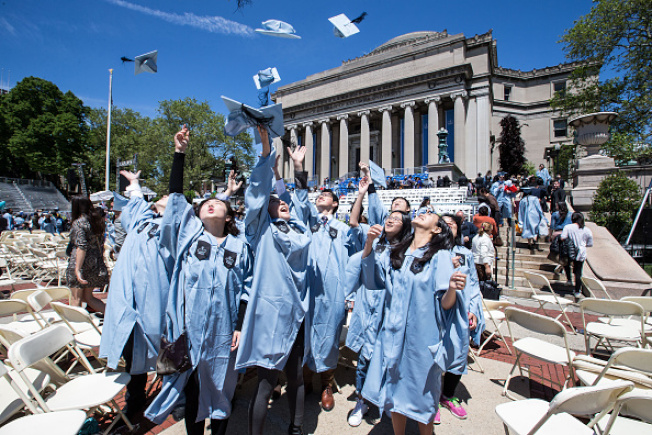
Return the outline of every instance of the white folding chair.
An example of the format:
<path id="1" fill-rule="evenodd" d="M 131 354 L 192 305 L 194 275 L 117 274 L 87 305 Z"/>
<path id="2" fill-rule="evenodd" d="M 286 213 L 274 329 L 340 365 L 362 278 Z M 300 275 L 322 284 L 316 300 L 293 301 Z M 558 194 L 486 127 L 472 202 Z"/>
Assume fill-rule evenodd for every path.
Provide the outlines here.
<path id="1" fill-rule="evenodd" d="M 637 346 L 642 346 L 645 339 L 645 325 L 644 321 L 645 317 L 643 309 L 639 304 L 633 302 L 587 298 L 579 302 L 584 328 L 584 334 L 586 350 L 587 355 L 591 355 L 590 338 L 594 337 L 598 339 L 592 351 L 597 350 L 598 346 L 602 345 L 607 351 L 612 352 L 614 351 L 613 341 L 619 341 L 631 343 Z M 613 324 L 601 322 L 586 322 L 586 316 L 587 311 L 612 317 L 620 317 L 633 316 L 638 319 L 638 329 L 632 326 Z"/>
<path id="2" fill-rule="evenodd" d="M 85 412 L 80 410 L 70 410 L 68 411 L 55 412 L 25 416 L 11 422 L 0 428 L 0 435 L 42 435 L 47 427 L 47 435 L 77 435 L 84 423 L 87 417 Z"/>
<path id="3" fill-rule="evenodd" d="M 524 271 L 524 275 L 533 293 L 531 297 L 539 303 L 541 309 L 545 315 L 549 316 L 545 309 L 545 305 L 549 304 L 555 305 L 559 308 L 560 314 L 554 319 L 557 320 L 563 315 L 572 333 L 575 333 L 575 329 L 566 312 L 567 308 L 574 303 L 573 302 L 558 295 L 553 289 L 548 279 L 544 275 L 537 273 L 528 271 Z M 545 287 L 551 294 L 542 294 L 539 290 Z"/>
<path id="4" fill-rule="evenodd" d="M 600 298 L 596 294 L 596 292 L 605 294 L 607 299 L 614 300 L 607 291 L 605 287 L 600 280 L 593 278 L 582 276 L 581 280 L 584 286 L 588 291 L 591 298 Z"/>
<path id="5" fill-rule="evenodd" d="M 130 380 L 130 374 L 122 372 L 116 372 L 84 375 L 73 379 L 57 389 L 55 393 L 44 399 L 33 385 L 25 374 L 25 370 L 41 360 L 66 347 L 76 348 L 72 334 L 64 325 L 54 325 L 13 344 L 9 351 L 9 358 L 13 367 L 29 389 L 40 409 L 45 412 L 52 412 L 81 409 L 93 412 L 100 409 L 100 405 L 111 405 L 112 409 L 123 419 L 129 430 L 133 430 L 133 426 L 114 400 Z M 105 434 L 109 433 L 117 421 L 117 416 L 106 430 Z M 75 349 L 81 359 L 86 359 L 82 352 Z"/>
<path id="6" fill-rule="evenodd" d="M 652 390 L 652 350 L 628 347 L 619 349 L 611 355 L 608 361 L 598 359 L 583 355 L 578 355 L 573 359 L 573 364 L 577 378 L 585 385 L 596 385 L 614 380 L 625 380 L 633 382 L 636 388 L 641 389 Z"/>
<path id="7" fill-rule="evenodd" d="M 650 336 L 652 333 L 652 321 L 651 317 L 652 311 L 652 296 L 628 296 L 622 298 L 621 301 L 633 302 L 638 304 L 642 306 L 645 314 L 644 324 L 645 334 L 646 336 Z M 637 319 L 624 319 L 627 324 L 632 325 L 637 324 Z"/>
<path id="8" fill-rule="evenodd" d="M 632 382 L 616 381 L 606 385 L 587 387 L 575 387 L 559 392 L 550 403 L 540 399 L 528 399 L 500 404 L 495 408 L 495 412 L 503 422 L 506 432 L 510 431 L 517 435 L 560 435 L 564 434 L 583 435 L 595 435 L 593 428 L 598 420 L 608 413 L 615 405 L 617 398 L 632 389 Z M 587 425 L 573 416 L 575 415 L 592 417 Z"/>
<path id="9" fill-rule="evenodd" d="M 652 395 L 646 392 L 635 390 L 620 396 L 616 402 L 615 408 L 610 415 L 606 415 L 596 423 L 601 430 L 603 435 L 635 435 L 652 434 Z M 636 419 L 625 417 L 624 415 L 635 417 Z"/>
<path id="10" fill-rule="evenodd" d="M 488 319 L 493 325 L 494 329 L 484 341 L 480 345 L 477 352 L 477 356 L 481 356 L 481 353 L 484 348 L 496 335 L 506 344 L 507 343 L 500 329 L 500 328 L 505 322 L 506 317 L 504 312 L 505 308 L 515 305 L 511 302 L 507 301 L 501 301 L 487 300 L 483 298 L 482 300 L 483 306 L 483 313 L 486 320 Z M 511 350 L 508 345 L 507 350 L 511 355 Z"/>
<path id="11" fill-rule="evenodd" d="M 25 301 L 13 299 L 0 301 L 0 318 L 6 318 L 3 323 L 12 325 L 12 326 L 25 332 L 31 334 L 41 330 L 45 326 L 34 318 L 30 307 Z M 32 316 L 31 320 L 24 315 Z"/>
<path id="12" fill-rule="evenodd" d="M 9 265 L 5 258 L 0 258 L 0 267 L 3 271 L 2 274 L 2 278 L 0 278 L 0 287 L 11 286 L 12 293 L 15 289 L 14 285 L 17 281 L 13 279 Z"/>
<path id="13" fill-rule="evenodd" d="M 547 380 L 563 389 L 568 382 L 573 376 L 573 368 L 571 363 L 576 354 L 569 349 L 566 329 L 558 320 L 538 314 L 511 307 L 507 307 L 505 312 L 508 328 L 516 354 L 516 360 L 505 382 L 502 394 L 515 401 L 514 397 L 510 395 L 508 389 L 510 381 L 517 367 L 519 368 L 520 375 L 524 377 L 524 370 L 520 362 L 522 354 L 549 363 L 557 364 L 568 368 L 569 372 L 563 384 L 557 382 L 551 379 Z M 530 332 L 561 338 L 564 343 L 563 347 L 532 336 L 528 336 L 515 340 L 511 324 L 516 324 Z M 532 374 L 528 368 L 528 375 Z"/>

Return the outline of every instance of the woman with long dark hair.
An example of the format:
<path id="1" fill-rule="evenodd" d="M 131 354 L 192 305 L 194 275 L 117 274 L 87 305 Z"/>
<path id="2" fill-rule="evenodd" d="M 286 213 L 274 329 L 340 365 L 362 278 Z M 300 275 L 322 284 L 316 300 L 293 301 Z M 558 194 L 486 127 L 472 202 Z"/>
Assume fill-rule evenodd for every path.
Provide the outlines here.
<path id="1" fill-rule="evenodd" d="M 363 417 L 368 411 L 368 407 L 362 396 L 362 391 L 379 328 L 382 321 L 382 316 L 384 305 L 384 292 L 369 290 L 360 282 L 361 261 L 362 251 L 350 257 L 347 269 L 347 300 L 355 300 L 349 323 L 345 346 L 358 354 L 358 362 L 356 368 L 356 383 L 357 403 L 347 419 L 349 425 L 356 427 L 360 425 Z M 375 229 L 383 231 L 374 243 L 374 251 L 379 254 L 409 237 L 412 232 L 410 214 L 399 211 L 393 211 L 386 218 L 383 226 L 375 225 Z M 370 226 L 358 224 L 362 200 L 369 187 L 370 181 L 368 177 L 364 177 L 360 180 L 358 197 L 352 208 L 350 224 L 352 233 L 357 236 L 360 248 L 364 246 Z"/>
<path id="2" fill-rule="evenodd" d="M 78 196 L 72 199 L 72 225 L 70 233 L 70 244 L 72 248 L 66 275 L 68 286 L 72 289 L 71 305 L 80 306 L 84 301 L 90 309 L 96 312 L 105 313 L 105 303 L 93 296 L 93 289 L 102 288 L 109 283 L 109 275 L 103 257 L 105 223 L 101 213 L 95 208 L 88 197 Z"/>
<path id="3" fill-rule="evenodd" d="M 176 341 L 183 332 L 187 334 L 189 358 L 193 368 L 164 377 L 161 390 L 146 412 L 146 416 L 157 424 L 161 424 L 185 394 L 185 423 L 187 435 L 204 434 L 205 419 L 210 419 L 212 435 L 226 435 L 232 400 L 237 382 L 237 372 L 235 368 L 235 355 L 240 343 L 240 331 L 250 289 L 253 261 L 248 245 L 237 237 L 239 233 L 235 221 L 235 212 L 224 197 L 209 198 L 200 203 L 196 214 L 183 194 L 183 167 L 189 134 L 185 126 L 175 137 L 175 153 L 170 177 L 169 196 L 160 231 L 165 236 L 161 240 L 161 250 L 171 256 L 174 262 L 167 308 L 167 338 L 169 342 Z M 233 172 L 229 181 L 229 186 L 235 185 Z"/>
<path id="4" fill-rule="evenodd" d="M 583 268 L 587 255 L 587 247 L 593 247 L 593 236 L 591 230 L 586 228 L 583 213 L 573 212 L 571 219 L 572 223 L 565 226 L 560 237 L 563 240 L 570 239 L 574 243 L 577 252 L 575 258 L 571 258 L 573 269 L 573 274 L 575 279 L 574 292 L 575 299 L 579 299 L 583 288 L 581 280 Z"/>
<path id="5" fill-rule="evenodd" d="M 400 435 L 405 433 L 407 417 L 417 421 L 421 435 L 432 435 L 433 423 L 441 393 L 441 375 L 446 369 L 446 353 L 454 351 L 443 341 L 454 315 L 465 308 L 458 298 L 458 292 L 465 288 L 466 276 L 453 268 L 452 255 L 453 238 L 449 226 L 434 213 L 424 213 L 412 220 L 413 234 L 379 255 L 374 251 L 374 240 L 383 232 L 377 227 L 371 227 L 362 255 L 362 282 L 370 290 L 385 290 L 385 306 L 382 326 L 378 335 L 362 392 L 363 397 L 381 409 L 391 413 L 394 433 Z"/>
<path id="6" fill-rule="evenodd" d="M 482 305 L 482 298 L 477 273 L 474 265 L 473 252 L 463 245 L 461 229 L 463 221 L 461 217 L 453 214 L 444 214 L 442 218 L 450 228 L 454 238 L 453 255 L 459 257 L 460 267 L 460 272 L 464 273 L 467 277 L 466 285 L 463 292 L 463 299 L 466 308 L 465 312 L 459 312 L 461 316 L 454 319 L 447 333 L 454 338 L 452 344 L 461 344 L 461 348 L 455 348 L 455 352 L 448 356 L 448 365 L 443 381 L 442 394 L 440 400 L 440 407 L 446 408 L 456 417 L 460 419 L 467 419 L 467 411 L 462 407 L 461 402 L 455 395 L 455 390 L 461 379 L 462 375 L 466 373 L 469 345 L 469 338 L 473 340 L 478 346 L 481 342 L 481 337 L 485 327 Z M 434 421 L 435 425 L 440 423 L 440 412 L 438 411 Z M 455 339 L 460 336 L 460 340 Z"/>

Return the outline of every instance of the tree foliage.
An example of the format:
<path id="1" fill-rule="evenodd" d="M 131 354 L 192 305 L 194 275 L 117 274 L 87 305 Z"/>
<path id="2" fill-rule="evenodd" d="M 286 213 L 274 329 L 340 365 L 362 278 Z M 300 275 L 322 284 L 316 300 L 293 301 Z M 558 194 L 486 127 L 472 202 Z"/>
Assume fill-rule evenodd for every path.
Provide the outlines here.
<path id="1" fill-rule="evenodd" d="M 605 226 L 614 236 L 618 238 L 627 233 L 631 227 L 633 220 L 633 215 L 639 206 L 642 197 L 639 186 L 635 181 L 628 178 L 624 173 L 617 171 L 604 178 L 600 183 L 593 199 L 593 204 L 590 216 L 592 221 L 599 225 Z"/>
<path id="2" fill-rule="evenodd" d="M 515 117 L 509 115 L 501 120 L 500 125 L 502 129 L 499 139 L 499 163 L 501 170 L 509 174 L 522 174 L 524 170 L 526 162 L 525 153 L 525 144 L 521 136 L 521 128 L 518 121 Z"/>
<path id="3" fill-rule="evenodd" d="M 572 28 L 568 29 L 561 39 L 567 56 L 571 60 L 581 62 L 581 66 L 576 69 L 571 76 L 571 86 L 567 92 L 556 94 L 552 101 L 552 105 L 568 115 L 608 110 L 618 112 L 620 116 L 613 123 L 615 130 L 631 136 L 634 142 L 645 142 L 650 138 L 652 121 L 652 96 L 650 92 L 652 87 L 652 5 L 649 0 L 594 0 L 594 4 L 590 12 L 575 22 Z M 599 81 L 596 77 L 600 71 L 609 74 L 610 78 Z"/>
<path id="4" fill-rule="evenodd" d="M 24 178 L 47 178 L 56 182 L 55 174 L 63 174 L 72 163 L 84 159 L 88 150 L 86 142 L 89 129 L 86 122 L 88 109 L 71 91 L 64 93 L 53 83 L 36 77 L 27 77 L 19 82 L 5 95 L 0 98 L 0 173 L 8 176 Z"/>

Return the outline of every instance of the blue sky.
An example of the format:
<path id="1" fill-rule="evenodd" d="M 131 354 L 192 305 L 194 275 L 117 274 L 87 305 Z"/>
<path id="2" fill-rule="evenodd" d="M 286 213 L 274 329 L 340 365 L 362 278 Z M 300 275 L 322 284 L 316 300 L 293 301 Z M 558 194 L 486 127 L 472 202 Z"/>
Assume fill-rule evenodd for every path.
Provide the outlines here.
<path id="1" fill-rule="evenodd" d="M 159 100 L 192 97 L 209 102 L 214 110 L 224 113 L 225 109 L 219 97 L 223 94 L 256 106 L 258 94 L 251 77 L 260 69 L 276 66 L 283 80 L 270 89 L 299 80 L 314 73 L 339 66 L 342 61 L 363 55 L 396 36 L 414 31 L 446 29 L 451 34 L 464 33 L 467 37 L 484 33 L 491 29 L 497 42 L 499 66 L 525 70 L 553 65 L 565 61 L 562 45 L 557 43 L 564 31 L 590 10 L 591 0 L 501 1 L 418 1 L 404 2 L 380 0 L 348 1 L 253 0 L 252 4 L 237 11 L 235 0 L 205 0 L 185 1 L 173 0 L 0 0 L 0 67 L 6 84 L 10 73 L 10 87 L 26 76 L 36 76 L 52 81 L 64 91 L 70 90 L 92 107 L 106 107 L 108 96 L 108 68 L 114 68 L 114 105 L 128 107 L 153 117 Z M 342 12 L 352 18 L 364 11 L 369 15 L 360 25 L 361 33 L 346 39 L 336 38 L 327 19 Z M 272 18 L 291 23 L 303 40 L 290 40 L 259 35 L 252 32 L 263 21 Z M 157 74 L 133 75 L 133 64 L 121 65 L 120 56 L 132 57 L 155 50 L 159 50 Z"/>

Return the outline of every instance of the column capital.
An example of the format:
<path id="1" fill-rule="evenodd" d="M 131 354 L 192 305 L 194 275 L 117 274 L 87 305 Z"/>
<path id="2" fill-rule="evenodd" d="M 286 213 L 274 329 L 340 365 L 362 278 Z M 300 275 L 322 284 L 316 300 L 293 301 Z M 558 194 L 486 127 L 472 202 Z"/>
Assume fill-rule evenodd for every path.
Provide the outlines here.
<path id="1" fill-rule="evenodd" d="M 348 120 L 349 116 L 349 114 L 347 113 L 343 114 L 341 114 L 337 115 L 337 120 L 339 121 L 344 120 Z"/>
<path id="2" fill-rule="evenodd" d="M 312 121 L 302 122 L 302 127 L 306 128 L 308 127 L 312 127 L 314 124 L 314 122 Z"/>
<path id="3" fill-rule="evenodd" d="M 287 125 L 285 126 L 285 130 L 288 131 L 296 130 L 299 126 L 295 124 L 293 125 Z"/>
<path id="4" fill-rule="evenodd" d="M 461 91 L 450 93 L 450 97 L 454 100 L 458 98 L 462 98 L 464 99 L 468 98 L 468 93 L 464 90 Z"/>
<path id="5" fill-rule="evenodd" d="M 433 97 L 429 97 L 424 100 L 425 104 L 429 104 L 433 101 L 436 105 L 437 104 L 441 101 L 441 97 L 439 96 L 431 96 Z"/>
<path id="6" fill-rule="evenodd" d="M 400 107 L 406 109 L 409 107 L 411 108 L 415 107 L 416 103 L 416 101 L 408 101 L 400 104 Z"/>
<path id="7" fill-rule="evenodd" d="M 470 91 L 470 95 L 473 97 L 479 97 L 488 96 L 489 94 L 489 89 L 485 87 L 485 88 L 474 89 Z"/>
<path id="8" fill-rule="evenodd" d="M 391 114 L 392 110 L 393 110 L 393 106 L 391 105 L 385 105 L 387 106 L 382 106 L 376 109 L 380 112 L 383 113 L 383 112 L 387 112 Z"/>
<path id="9" fill-rule="evenodd" d="M 369 116 L 370 114 L 370 110 L 363 110 L 361 111 L 360 111 L 356 114 L 360 117 L 365 116 Z"/>
<path id="10" fill-rule="evenodd" d="M 331 120 L 330 118 L 323 118 L 317 121 L 317 123 L 321 125 L 324 124 L 328 124 L 332 121 Z"/>

